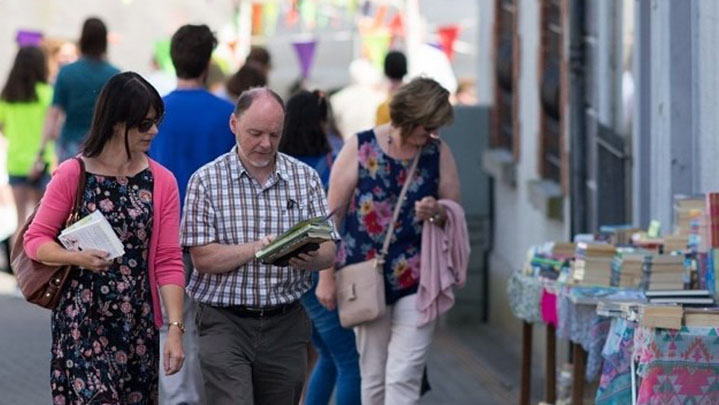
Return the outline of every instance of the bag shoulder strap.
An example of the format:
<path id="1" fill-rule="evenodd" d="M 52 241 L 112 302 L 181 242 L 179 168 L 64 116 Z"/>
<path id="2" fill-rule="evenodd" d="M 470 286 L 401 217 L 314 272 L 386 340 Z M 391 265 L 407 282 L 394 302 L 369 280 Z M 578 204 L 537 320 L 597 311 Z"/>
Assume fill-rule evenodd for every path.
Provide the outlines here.
<path id="1" fill-rule="evenodd" d="M 79 217 L 81 213 L 82 206 L 84 197 L 84 191 L 86 184 L 86 180 L 85 165 L 83 160 L 79 156 L 74 158 L 78 162 L 80 170 L 78 178 L 78 183 L 75 195 L 73 207 L 67 221 L 68 225 L 73 223 L 80 219 Z"/>
<path id="2" fill-rule="evenodd" d="M 416 170 L 422 152 L 421 148 L 416 154 L 413 160 L 412 165 L 409 171 L 395 206 L 392 219 L 389 225 L 379 257 L 379 261 L 383 261 L 385 256 L 387 255 L 390 244 L 395 228 L 395 223 L 397 220 L 409 186 Z"/>

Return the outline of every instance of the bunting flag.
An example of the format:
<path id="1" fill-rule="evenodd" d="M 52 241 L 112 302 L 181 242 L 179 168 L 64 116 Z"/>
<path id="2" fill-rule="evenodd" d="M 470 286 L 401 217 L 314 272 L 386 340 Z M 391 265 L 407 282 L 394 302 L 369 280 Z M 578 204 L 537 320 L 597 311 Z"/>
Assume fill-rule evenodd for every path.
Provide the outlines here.
<path id="1" fill-rule="evenodd" d="M 314 0 L 302 0 L 299 4 L 299 13 L 304 24 L 307 29 L 311 30 L 316 27 L 317 6 Z"/>
<path id="2" fill-rule="evenodd" d="M 293 1 L 288 10 L 285 16 L 285 25 L 290 28 L 295 26 L 299 20 L 299 13 L 297 9 L 297 6 L 296 1 Z"/>
<path id="3" fill-rule="evenodd" d="M 154 46 L 154 57 L 157 64 L 160 69 L 174 76 L 175 72 L 174 66 L 171 59 L 170 48 L 171 50 L 171 43 L 170 39 L 164 39 L 155 41 Z"/>
<path id="4" fill-rule="evenodd" d="M 382 70 L 384 62 L 384 59 L 389 49 L 391 38 L 389 31 L 384 29 L 382 30 L 376 30 L 363 36 L 362 39 L 362 44 L 364 55 L 378 68 Z"/>
<path id="5" fill-rule="evenodd" d="M 364 0 L 364 2 L 362 6 L 362 14 L 366 16 L 368 16 L 371 14 L 371 10 L 372 4 L 370 0 Z"/>
<path id="6" fill-rule="evenodd" d="M 259 3 L 252 3 L 252 27 L 251 31 L 253 36 L 262 35 L 263 31 L 263 4 Z"/>
<path id="7" fill-rule="evenodd" d="M 263 23 L 264 31 L 267 36 L 273 36 L 276 30 L 277 21 L 279 14 L 279 6 L 277 0 L 273 0 L 264 4 L 263 11 Z"/>
<path id="8" fill-rule="evenodd" d="M 298 41 L 293 43 L 293 46 L 299 59 L 302 77 L 306 79 L 309 75 L 314 58 L 317 41 L 315 40 L 310 40 L 308 41 Z"/>
<path id="9" fill-rule="evenodd" d="M 397 12 L 390 21 L 388 27 L 392 36 L 395 37 L 404 37 L 405 33 L 404 32 L 404 24 L 401 13 Z"/>
<path id="10" fill-rule="evenodd" d="M 16 42 L 20 47 L 29 46 L 40 46 L 43 38 L 43 34 L 39 31 L 25 30 L 18 30 L 16 34 Z"/>
<path id="11" fill-rule="evenodd" d="M 358 7 L 358 1 L 360 0 L 347 0 L 346 6 L 347 14 L 348 17 L 351 18 L 356 14 Z"/>
<path id="12" fill-rule="evenodd" d="M 385 26 L 384 22 L 385 22 L 388 11 L 388 6 L 383 4 L 377 7 L 377 10 L 375 14 L 373 25 L 376 28 L 380 28 Z"/>
<path id="13" fill-rule="evenodd" d="M 455 42 L 459 35 L 460 26 L 455 24 L 447 26 L 439 27 L 437 31 L 439 37 L 440 43 L 441 48 L 451 62 L 453 60 L 454 52 L 453 47 Z"/>

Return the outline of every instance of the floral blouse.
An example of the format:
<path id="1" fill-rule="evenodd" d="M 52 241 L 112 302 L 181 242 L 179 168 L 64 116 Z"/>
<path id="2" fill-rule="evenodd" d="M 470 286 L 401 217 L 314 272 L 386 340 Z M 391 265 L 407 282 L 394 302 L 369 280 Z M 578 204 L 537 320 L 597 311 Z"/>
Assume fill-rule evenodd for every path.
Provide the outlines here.
<path id="1" fill-rule="evenodd" d="M 373 129 L 358 134 L 358 182 L 341 231 L 342 240 L 339 246 L 336 261 L 336 268 L 372 259 L 381 250 L 385 235 L 393 215 L 394 208 L 411 166 L 412 160 L 404 161 L 395 159 L 387 155 L 380 147 Z M 401 208 L 384 266 L 386 300 L 388 304 L 392 304 L 402 297 L 416 293 L 419 283 L 422 222 L 415 217 L 414 203 L 427 196 L 437 197 L 439 178 L 439 141 L 432 141 L 423 148 L 419 163 Z"/>

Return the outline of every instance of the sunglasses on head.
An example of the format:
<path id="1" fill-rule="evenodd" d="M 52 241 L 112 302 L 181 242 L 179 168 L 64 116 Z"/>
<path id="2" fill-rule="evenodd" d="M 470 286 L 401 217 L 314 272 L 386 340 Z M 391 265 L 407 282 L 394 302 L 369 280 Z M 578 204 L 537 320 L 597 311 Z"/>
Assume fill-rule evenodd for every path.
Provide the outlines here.
<path id="1" fill-rule="evenodd" d="M 157 119 L 151 119 L 147 118 L 140 121 L 140 122 L 137 126 L 138 130 L 141 132 L 147 132 L 151 129 L 153 125 L 158 124 L 159 124 L 159 120 Z"/>

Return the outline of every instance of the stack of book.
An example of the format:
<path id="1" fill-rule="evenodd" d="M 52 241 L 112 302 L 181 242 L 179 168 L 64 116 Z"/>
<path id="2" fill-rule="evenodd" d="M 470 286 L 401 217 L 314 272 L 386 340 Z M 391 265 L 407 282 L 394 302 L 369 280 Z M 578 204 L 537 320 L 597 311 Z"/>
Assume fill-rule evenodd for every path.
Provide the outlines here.
<path id="1" fill-rule="evenodd" d="M 719 327 L 719 308 L 686 308 L 684 311 L 684 325 L 692 327 Z"/>
<path id="2" fill-rule="evenodd" d="M 686 250 L 689 242 L 689 235 L 670 234 L 664 236 L 664 247 L 663 249 L 664 253 L 669 253 L 678 251 L 682 252 Z"/>
<path id="3" fill-rule="evenodd" d="M 589 285 L 610 286 L 612 277 L 612 263 L 615 252 L 615 245 L 596 243 L 589 243 L 581 242 L 577 244 L 576 259 L 573 265 L 573 280 L 575 284 Z"/>
<path id="4" fill-rule="evenodd" d="M 576 244 L 568 242 L 554 242 L 552 248 L 552 255 L 556 258 L 560 258 L 569 259 L 574 258 L 576 250 Z"/>
<path id="5" fill-rule="evenodd" d="M 706 194 L 706 205 L 707 235 L 707 245 L 711 248 L 719 248 L 719 192 L 711 192 Z"/>
<path id="6" fill-rule="evenodd" d="M 647 290 L 682 290 L 684 287 L 684 276 L 685 272 L 684 263 L 684 257 L 675 255 L 662 255 L 657 254 L 647 256 L 646 268 L 649 276 Z"/>
<path id="7" fill-rule="evenodd" d="M 256 253 L 255 258 L 259 260 L 264 264 L 270 264 L 278 266 L 287 266 L 290 259 L 308 251 L 317 250 L 322 242 L 333 240 L 333 228 L 326 217 L 316 217 L 299 223 L 283 234 L 278 237 L 270 244 Z"/>
<path id="8" fill-rule="evenodd" d="M 698 305 L 705 306 L 714 304 L 714 300 L 710 295 L 709 290 L 665 290 L 661 291 L 647 291 L 646 296 L 650 304 L 666 304 L 689 305 Z"/>
<path id="9" fill-rule="evenodd" d="M 669 329 L 680 329 L 682 325 L 683 309 L 680 305 L 670 305 L 648 304 L 639 307 L 640 326 Z"/>
<path id="10" fill-rule="evenodd" d="M 614 258 L 613 265 L 614 275 L 613 284 L 620 287 L 633 288 L 641 288 L 644 277 L 647 252 L 639 252 L 632 250 L 627 250 L 619 248 Z"/>
<path id="11" fill-rule="evenodd" d="M 609 235 L 610 242 L 617 246 L 627 245 L 631 243 L 632 237 L 634 234 L 642 230 L 631 225 L 619 225 L 605 226 L 600 226 L 600 233 Z"/>

